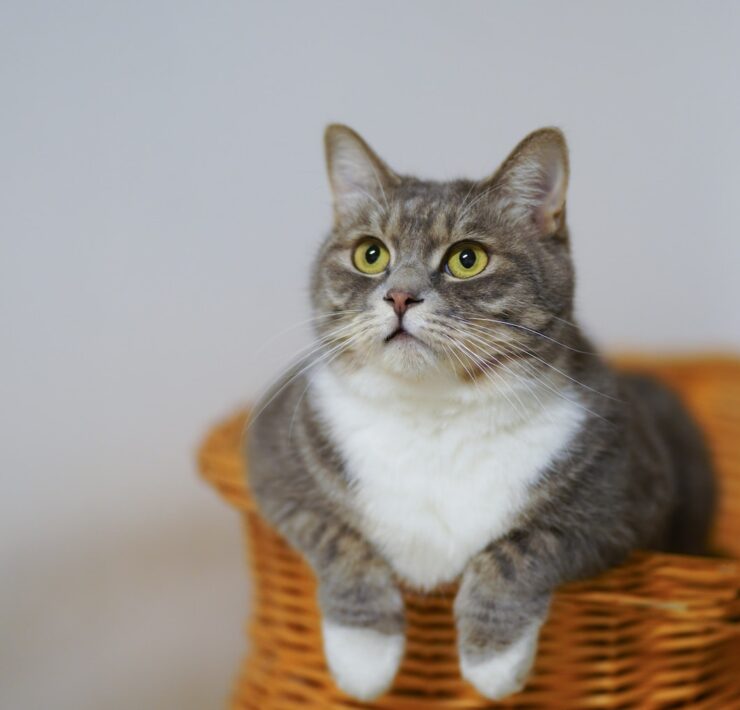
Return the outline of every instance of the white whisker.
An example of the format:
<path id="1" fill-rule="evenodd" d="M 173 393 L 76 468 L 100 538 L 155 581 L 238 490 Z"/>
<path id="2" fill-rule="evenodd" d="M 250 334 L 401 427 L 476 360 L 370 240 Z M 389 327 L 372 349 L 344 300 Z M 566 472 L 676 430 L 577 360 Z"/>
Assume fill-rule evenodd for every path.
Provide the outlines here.
<path id="1" fill-rule="evenodd" d="M 584 411 L 604 421 L 608 421 L 606 418 L 582 404 L 582 403 L 565 395 L 561 389 L 553 387 L 549 382 L 542 378 L 541 374 L 532 368 L 529 375 L 534 380 L 554 394 L 559 397 L 578 407 Z M 507 345 L 498 341 L 490 341 L 491 346 L 497 346 L 503 354 L 516 354 L 506 349 Z M 516 375 L 512 369 L 506 368 L 509 373 Z M 494 352 L 489 354 L 495 358 Z M 526 364 L 520 360 L 519 361 L 522 365 Z M 503 353 L 501 350 L 503 348 Z"/>
<path id="2" fill-rule="evenodd" d="M 382 183 L 377 173 L 375 166 L 371 163 L 369 163 L 376 181 L 380 189 L 383 199 L 385 203 L 386 212 L 389 213 L 390 209 L 386 194 Z"/>
<path id="3" fill-rule="evenodd" d="M 598 354 L 590 351 L 585 351 L 575 348 L 541 332 L 523 325 L 504 320 L 472 316 L 467 316 L 468 320 L 488 322 L 494 323 L 522 330 L 545 339 L 571 351 L 581 354 L 592 355 Z M 461 320 L 466 321 L 463 317 Z"/>
<path id="4" fill-rule="evenodd" d="M 527 379 L 517 374 L 513 369 L 509 367 L 497 357 L 497 353 L 491 350 L 492 343 L 472 333 L 467 333 L 463 330 L 457 328 L 448 324 L 448 327 L 452 328 L 461 334 L 474 340 L 481 346 L 485 346 L 484 354 L 487 358 L 491 358 L 498 367 L 504 370 L 516 379 L 518 383 L 522 383 L 544 411 L 548 411 L 534 388 Z M 524 408 L 524 405 L 516 390 L 507 382 L 507 384 L 520 402 Z"/>
<path id="5" fill-rule="evenodd" d="M 473 191 L 481 181 L 473 181 L 471 185 L 464 198 L 458 210 L 458 217 L 456 218 L 455 227 L 459 222 L 460 218 L 459 216 L 461 211 L 463 211 L 469 198 Z"/>
<path id="6" fill-rule="evenodd" d="M 323 359 L 325 365 L 329 365 L 333 362 L 344 352 L 368 331 L 364 329 L 352 336 L 343 344 L 343 348 L 333 354 L 329 359 L 319 358 L 312 366 L 319 364 Z M 310 378 L 299 397 L 291 417 L 288 435 L 288 439 L 292 438 L 292 434 L 296 415 L 299 409 L 301 403 L 311 385 Z"/>
<path id="7" fill-rule="evenodd" d="M 263 352 L 266 347 L 280 337 L 298 328 L 331 318 L 356 313 L 361 313 L 362 309 L 345 310 L 337 311 L 316 315 L 302 321 L 297 322 L 263 340 L 259 347 L 253 353 L 253 357 Z"/>
<path id="8" fill-rule="evenodd" d="M 578 380 L 538 355 L 526 348 L 520 343 L 513 341 L 509 341 L 505 343 L 500 341 L 492 341 L 492 344 L 516 348 L 518 352 L 534 359 L 551 369 L 570 381 L 594 393 L 603 397 L 621 403 L 621 399 L 600 391 Z M 490 331 L 470 323 L 470 327 L 476 329 L 477 332 L 490 335 Z"/>
<path id="9" fill-rule="evenodd" d="M 336 333 L 329 334 L 317 344 L 314 344 L 312 350 L 306 355 L 301 356 L 296 363 L 287 368 L 286 374 L 293 368 L 300 367 L 299 369 L 284 382 L 280 386 L 265 403 L 261 406 L 259 410 L 250 420 L 247 429 L 251 427 L 252 423 L 256 420 L 283 390 L 299 377 L 324 359 L 342 348 L 348 347 L 347 336 L 343 336 L 344 339 L 338 344 L 333 346 L 326 352 L 321 355 L 315 360 L 302 367 L 301 368 L 300 363 L 326 347 L 328 338 L 336 339 Z M 354 324 L 349 324 L 341 329 L 343 330 Z M 359 332 L 364 333 L 366 328 Z M 349 336 L 350 341 L 353 336 Z"/>
<path id="10" fill-rule="evenodd" d="M 465 354 L 480 368 L 482 373 L 494 387 L 496 391 L 502 395 L 507 401 L 515 412 L 523 417 L 523 414 L 505 392 L 498 385 L 493 379 L 490 373 L 485 367 L 481 367 L 482 361 L 466 346 L 458 340 L 454 338 L 444 331 L 440 331 L 451 343 L 454 348 Z M 454 350 L 452 351 L 455 356 L 462 365 L 466 372 L 478 389 L 477 379 L 470 371 Z M 519 400 L 523 408 L 524 404 Z M 509 387 L 511 389 L 509 383 L 506 383 Z"/>
<path id="11" fill-rule="evenodd" d="M 465 215 L 479 202 L 486 197 L 490 195 L 499 189 L 499 185 L 492 185 L 484 190 L 484 191 L 472 200 L 468 205 L 458 216 L 456 220 L 455 226 L 457 226 L 462 220 Z"/>

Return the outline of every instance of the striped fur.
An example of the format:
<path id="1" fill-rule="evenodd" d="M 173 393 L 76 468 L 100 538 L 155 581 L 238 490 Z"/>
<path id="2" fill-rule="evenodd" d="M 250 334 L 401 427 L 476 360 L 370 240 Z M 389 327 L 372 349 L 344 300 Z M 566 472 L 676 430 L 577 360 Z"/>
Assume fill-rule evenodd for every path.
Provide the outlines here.
<path id="1" fill-rule="evenodd" d="M 574 272 L 564 211 L 569 168 L 564 137 L 555 129 L 544 129 L 526 137 L 491 177 L 478 181 L 431 182 L 396 174 L 349 128 L 332 125 L 326 135 L 327 157 L 335 207 L 334 226 L 319 250 L 312 273 L 311 294 L 318 346 L 311 363 L 286 375 L 265 398 L 246 436 L 251 486 L 264 514 L 315 569 L 325 624 L 326 655 L 339 685 L 360 699 L 372 698 L 390 685 L 402 655 L 404 614 L 398 581 L 425 587 L 460 577 L 456 606 L 462 673 L 486 696 L 497 699 L 519 689 L 526 679 L 553 590 L 561 583 L 596 573 L 622 560 L 636 546 L 691 553 L 703 551 L 713 504 L 712 475 L 701 436 L 677 399 L 655 381 L 616 374 L 595 352 L 573 318 Z M 485 270 L 468 280 L 454 279 L 443 267 L 450 246 L 468 239 L 479 243 L 489 257 Z M 391 255 L 388 270 L 371 277 L 353 267 L 353 249 L 368 235 L 382 241 Z M 414 296 L 400 319 L 388 293 Z"/>

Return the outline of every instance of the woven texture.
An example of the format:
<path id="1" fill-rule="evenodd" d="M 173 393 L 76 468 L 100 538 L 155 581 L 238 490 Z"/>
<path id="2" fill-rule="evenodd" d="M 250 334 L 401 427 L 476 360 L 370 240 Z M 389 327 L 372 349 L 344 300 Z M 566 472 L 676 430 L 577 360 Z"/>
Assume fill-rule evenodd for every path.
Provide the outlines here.
<path id="1" fill-rule="evenodd" d="M 500 704 L 481 698 L 459 675 L 452 612 L 453 586 L 428 595 L 405 591 L 408 639 L 405 659 L 391 691 L 374 703 L 365 704 L 352 700 L 334 686 L 323 659 L 314 577 L 301 558 L 262 520 L 249 495 L 239 449 L 246 414 L 238 414 L 213 430 L 200 449 L 199 462 L 202 473 L 232 505 L 243 512 L 253 590 L 253 608 L 249 631 L 250 650 L 234 690 L 233 709 L 278 710 L 356 708 L 428 709 L 539 708 L 678 708 L 740 710 L 740 561 L 740 492 L 740 360 L 712 358 L 671 361 L 622 358 L 620 366 L 656 374 L 680 393 L 707 434 L 720 481 L 720 504 L 713 535 L 714 547 L 724 555 L 720 558 L 694 558 L 639 552 L 626 564 L 590 581 L 567 585 L 557 592 L 548 622 L 543 627 L 536 666 L 526 690 Z"/>

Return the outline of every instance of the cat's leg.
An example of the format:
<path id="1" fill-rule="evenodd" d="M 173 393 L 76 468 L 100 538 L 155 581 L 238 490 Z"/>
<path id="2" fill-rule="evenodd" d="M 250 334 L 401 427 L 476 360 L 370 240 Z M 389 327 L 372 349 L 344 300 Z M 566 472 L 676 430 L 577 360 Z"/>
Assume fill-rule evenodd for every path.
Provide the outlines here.
<path id="1" fill-rule="evenodd" d="M 304 553 L 314 569 L 319 583 L 318 595 L 322 614 L 322 629 L 325 658 L 337 685 L 350 695 L 361 700 L 371 700 L 386 691 L 392 683 L 402 659 L 405 645 L 403 600 L 389 566 L 354 529 L 325 509 L 320 515 L 307 511 L 298 512 L 292 521 L 283 520 L 281 526 Z"/>
<path id="2" fill-rule="evenodd" d="M 499 700 L 523 689 L 535 660 L 540 629 L 547 616 L 552 591 L 548 585 L 532 584 L 535 580 L 521 568 L 526 562 L 521 556 L 513 560 L 496 545 L 491 545 L 472 559 L 465 570 L 455 603 L 461 673 L 482 695 L 493 700 Z"/>
<path id="3" fill-rule="evenodd" d="M 292 391 L 288 387 L 256 421 L 245 437 L 250 489 L 265 517 L 307 561 L 317 577 L 325 658 L 337 685 L 350 695 L 362 700 L 374 698 L 390 687 L 400 665 L 405 645 L 403 600 L 390 567 L 358 530 L 347 502 L 347 481 L 342 471 L 342 464 L 323 428 L 308 408 L 304 385 L 295 385 Z M 288 422 L 295 424 L 291 432 Z"/>

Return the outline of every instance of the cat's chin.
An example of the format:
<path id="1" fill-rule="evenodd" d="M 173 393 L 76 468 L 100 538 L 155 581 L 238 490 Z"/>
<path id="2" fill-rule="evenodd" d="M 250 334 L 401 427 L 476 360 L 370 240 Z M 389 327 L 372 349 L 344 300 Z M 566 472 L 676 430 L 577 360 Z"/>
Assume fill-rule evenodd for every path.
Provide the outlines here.
<path id="1" fill-rule="evenodd" d="M 382 367 L 393 374 L 418 379 L 431 372 L 439 372 L 439 357 L 423 342 L 410 334 L 404 333 L 385 343 L 379 354 L 380 362 Z"/>

